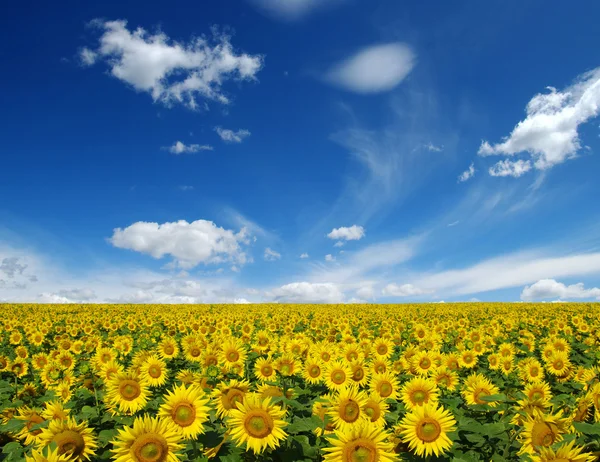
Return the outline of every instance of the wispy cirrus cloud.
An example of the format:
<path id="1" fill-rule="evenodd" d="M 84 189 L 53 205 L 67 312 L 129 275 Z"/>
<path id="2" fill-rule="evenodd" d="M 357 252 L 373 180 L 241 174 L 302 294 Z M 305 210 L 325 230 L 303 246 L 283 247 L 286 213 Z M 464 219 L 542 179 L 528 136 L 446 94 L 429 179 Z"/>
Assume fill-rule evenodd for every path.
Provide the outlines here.
<path id="1" fill-rule="evenodd" d="M 185 153 L 195 153 L 201 151 L 212 151 L 215 149 L 209 145 L 205 145 L 193 144 L 187 145 L 181 141 L 177 141 L 172 145 L 167 147 L 163 147 L 164 150 L 168 150 L 171 153 L 177 155 Z"/>

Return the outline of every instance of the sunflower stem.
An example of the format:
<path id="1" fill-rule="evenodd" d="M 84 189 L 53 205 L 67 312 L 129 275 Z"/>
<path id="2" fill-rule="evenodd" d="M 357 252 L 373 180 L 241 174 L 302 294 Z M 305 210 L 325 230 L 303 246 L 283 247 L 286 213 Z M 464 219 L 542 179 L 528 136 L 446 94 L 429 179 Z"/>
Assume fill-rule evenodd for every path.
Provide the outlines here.
<path id="1" fill-rule="evenodd" d="M 200 458 L 200 454 L 198 449 L 196 440 L 194 439 L 192 439 L 192 447 L 193 449 L 192 460 L 196 460 Z"/>

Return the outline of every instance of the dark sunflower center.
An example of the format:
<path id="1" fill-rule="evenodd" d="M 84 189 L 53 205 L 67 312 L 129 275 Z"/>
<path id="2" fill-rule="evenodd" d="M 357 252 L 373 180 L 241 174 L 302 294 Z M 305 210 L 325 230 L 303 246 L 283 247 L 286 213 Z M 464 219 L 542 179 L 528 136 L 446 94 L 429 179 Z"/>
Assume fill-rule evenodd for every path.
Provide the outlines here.
<path id="1" fill-rule="evenodd" d="M 250 436 L 261 439 L 266 437 L 271 434 L 273 425 L 273 421 L 269 415 L 263 411 L 256 411 L 253 413 L 249 414 L 246 418 L 244 427 Z"/>
<path id="2" fill-rule="evenodd" d="M 420 365 L 421 368 L 426 369 L 430 367 L 431 365 L 431 361 L 427 358 L 425 358 L 421 360 Z"/>
<path id="3" fill-rule="evenodd" d="M 131 448 L 131 450 L 135 456 L 138 462 L 162 462 L 167 460 L 169 453 L 169 449 L 167 440 L 163 436 L 152 433 L 147 433 L 137 438 Z"/>
<path id="4" fill-rule="evenodd" d="M 155 379 L 160 377 L 162 372 L 161 368 L 158 366 L 154 365 L 149 368 L 148 372 L 151 377 Z"/>
<path id="5" fill-rule="evenodd" d="M 309 370 L 309 374 L 312 378 L 316 378 L 320 376 L 321 371 L 320 367 L 316 365 L 313 365 Z"/>
<path id="6" fill-rule="evenodd" d="M 555 442 L 556 436 L 551 428 L 548 424 L 544 423 L 537 423 L 533 425 L 531 433 L 532 444 L 535 446 L 542 446 L 546 447 L 550 446 Z"/>
<path id="7" fill-rule="evenodd" d="M 241 390 L 237 389 L 230 389 L 225 396 L 224 405 L 225 409 L 229 410 L 230 409 L 235 409 L 237 404 L 243 402 L 244 394 Z"/>
<path id="8" fill-rule="evenodd" d="M 174 352 L 174 347 L 171 345 L 166 345 L 163 350 L 167 355 L 172 355 Z"/>
<path id="9" fill-rule="evenodd" d="M 199 348 L 197 347 L 192 347 L 190 351 L 190 356 L 195 357 L 196 357 L 200 356 L 201 352 Z"/>
<path id="10" fill-rule="evenodd" d="M 189 403 L 180 403 L 172 412 L 172 418 L 174 422 L 178 425 L 182 427 L 186 427 L 190 425 L 195 421 L 196 415 L 196 411 L 194 406 Z"/>
<path id="11" fill-rule="evenodd" d="M 358 369 L 354 370 L 352 378 L 354 379 L 352 380 L 358 381 L 362 380 L 364 376 L 364 372 L 362 368 L 356 368 Z"/>
<path id="12" fill-rule="evenodd" d="M 364 410 L 372 422 L 374 422 L 378 420 L 381 414 L 381 411 L 378 405 L 374 403 L 369 403 L 365 406 Z"/>
<path id="13" fill-rule="evenodd" d="M 344 451 L 343 462 L 374 462 L 378 460 L 377 448 L 374 446 L 373 442 L 366 439 L 361 438 L 359 439 L 348 443 Z"/>
<path id="14" fill-rule="evenodd" d="M 441 433 L 441 428 L 440 424 L 436 421 L 432 419 L 425 419 L 419 423 L 416 428 L 416 431 L 418 438 L 425 442 L 431 442 L 436 441 L 439 437 Z"/>
<path id="15" fill-rule="evenodd" d="M 70 455 L 79 456 L 84 452 L 85 448 L 85 441 L 83 437 L 80 433 L 71 430 L 67 430 L 62 432 L 55 435 L 53 441 L 58 445 L 58 454 L 66 454 Z"/>
<path id="16" fill-rule="evenodd" d="M 341 415 L 342 419 L 347 422 L 352 423 L 356 421 L 359 417 L 360 413 L 360 409 L 359 405 L 355 402 L 350 400 L 342 405 L 341 410 L 342 410 Z"/>
<path id="17" fill-rule="evenodd" d="M 141 394 L 141 390 L 140 386 L 136 381 L 132 380 L 124 380 L 119 387 L 119 392 L 122 398 L 128 401 L 131 401 L 137 398 Z"/>
<path id="18" fill-rule="evenodd" d="M 228 361 L 233 362 L 234 362 L 238 361 L 240 356 L 238 352 L 236 351 L 230 351 L 227 353 L 227 357 Z"/>
<path id="19" fill-rule="evenodd" d="M 388 382 L 382 382 L 379 386 L 379 393 L 381 397 L 385 398 L 389 397 L 392 393 L 393 389 L 392 385 Z"/>
<path id="20" fill-rule="evenodd" d="M 341 385 L 346 379 L 346 375 L 343 371 L 339 370 L 338 371 L 334 371 L 331 377 L 332 382 L 337 385 Z"/>
<path id="21" fill-rule="evenodd" d="M 490 395 L 489 391 L 484 389 L 479 388 L 474 391 L 473 395 L 473 399 L 476 404 L 485 404 L 486 402 L 482 400 L 482 397 Z"/>
<path id="22" fill-rule="evenodd" d="M 422 404 L 426 399 L 427 398 L 427 394 L 425 391 L 421 390 L 416 390 L 412 395 L 412 401 L 418 404 Z"/>
<path id="23" fill-rule="evenodd" d="M 378 354 L 383 355 L 385 355 L 387 352 L 387 346 L 383 345 L 379 345 L 377 349 Z"/>

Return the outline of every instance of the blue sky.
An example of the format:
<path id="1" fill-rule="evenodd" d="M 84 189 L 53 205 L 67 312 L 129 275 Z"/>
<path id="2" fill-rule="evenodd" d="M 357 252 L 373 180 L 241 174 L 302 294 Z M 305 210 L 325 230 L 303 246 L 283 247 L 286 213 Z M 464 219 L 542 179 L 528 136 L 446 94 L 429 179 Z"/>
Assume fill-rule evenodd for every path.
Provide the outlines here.
<path id="1" fill-rule="evenodd" d="M 332 0 L 225 0 L 217 2 L 119 2 L 86 3 L 66 1 L 57 6 L 18 3 L 0 20 L 2 79 L 0 122 L 0 300 L 58 302 L 383 302 L 490 300 L 594 300 L 600 298 L 600 157 L 600 56 L 596 23 L 600 6 L 592 2 L 525 1 L 447 2 Z"/>

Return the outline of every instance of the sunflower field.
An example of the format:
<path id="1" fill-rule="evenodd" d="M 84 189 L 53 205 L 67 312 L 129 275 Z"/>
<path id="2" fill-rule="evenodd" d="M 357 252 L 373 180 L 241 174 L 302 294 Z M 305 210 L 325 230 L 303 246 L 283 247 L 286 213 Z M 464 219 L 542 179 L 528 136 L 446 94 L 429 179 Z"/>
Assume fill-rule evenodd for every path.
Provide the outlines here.
<path id="1" fill-rule="evenodd" d="M 600 460 L 600 306 L 593 304 L 458 303 L 452 304 L 374 305 L 0 305 L 0 460 L 156 462 L 197 461 L 284 461 L 377 462 L 430 460 L 471 461 L 561 461 L 584 462 Z"/>

